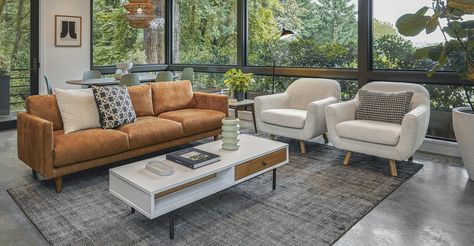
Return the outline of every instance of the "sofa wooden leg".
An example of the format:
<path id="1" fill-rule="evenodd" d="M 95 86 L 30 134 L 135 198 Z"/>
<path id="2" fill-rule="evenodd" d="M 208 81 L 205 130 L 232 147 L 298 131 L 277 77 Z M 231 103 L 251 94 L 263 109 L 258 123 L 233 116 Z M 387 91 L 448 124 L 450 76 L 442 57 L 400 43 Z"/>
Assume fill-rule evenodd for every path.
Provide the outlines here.
<path id="1" fill-rule="evenodd" d="M 306 154 L 306 149 L 304 141 L 301 140 L 299 141 L 300 145 L 300 149 L 302 154 Z"/>
<path id="2" fill-rule="evenodd" d="M 343 164 L 346 166 L 347 166 L 351 163 L 350 162 L 352 156 L 352 152 L 351 151 L 347 151 L 344 158 Z"/>
<path id="3" fill-rule="evenodd" d="M 35 177 L 37 177 L 37 173 L 33 168 L 32 170 L 32 175 Z"/>
<path id="4" fill-rule="evenodd" d="M 396 162 L 395 160 L 389 160 L 390 171 L 392 176 L 395 177 L 397 177 L 398 176 Z"/>
<path id="5" fill-rule="evenodd" d="M 275 138 L 275 135 L 271 134 L 273 135 L 270 135 L 269 139 L 272 140 L 276 139 Z"/>
<path id="6" fill-rule="evenodd" d="M 217 136 L 214 136 L 214 141 L 220 140 L 219 139 L 219 135 L 215 135 Z"/>
<path id="7" fill-rule="evenodd" d="M 329 142 L 329 141 L 328 137 L 326 133 L 324 133 L 323 136 L 325 143 L 328 144 Z"/>
<path id="8" fill-rule="evenodd" d="M 55 189 L 57 193 L 63 192 L 62 191 L 62 177 L 56 177 L 55 180 Z"/>

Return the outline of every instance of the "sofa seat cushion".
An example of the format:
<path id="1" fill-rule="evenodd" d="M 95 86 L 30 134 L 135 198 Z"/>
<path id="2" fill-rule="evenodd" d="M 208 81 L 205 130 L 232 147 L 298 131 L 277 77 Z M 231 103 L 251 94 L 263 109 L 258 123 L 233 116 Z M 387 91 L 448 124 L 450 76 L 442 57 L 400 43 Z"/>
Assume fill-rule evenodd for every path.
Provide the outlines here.
<path id="1" fill-rule="evenodd" d="M 76 163 L 108 156 L 120 153 L 129 150 L 129 142 L 127 134 L 116 130 L 110 129 L 106 130 L 102 129 L 89 129 L 68 134 L 64 134 L 64 131 L 56 131 L 54 135 L 54 163 L 55 167 L 61 167 Z"/>
<path id="2" fill-rule="evenodd" d="M 128 135 L 131 149 L 135 149 L 165 142 L 171 140 L 177 139 L 184 136 L 183 129 L 180 123 L 173 121 L 152 116 L 153 117 L 139 117 L 136 122 L 129 124 L 123 125 L 116 129 L 117 130 L 125 133 Z"/>
<path id="3" fill-rule="evenodd" d="M 397 145 L 399 141 L 401 132 L 401 125 L 398 124 L 366 120 L 353 120 L 340 123 L 336 126 L 336 131 L 337 135 L 343 138 L 378 144 L 381 144 L 393 146 Z"/>
<path id="4" fill-rule="evenodd" d="M 184 131 L 185 136 L 189 136 L 221 128 L 222 124 L 222 120 L 227 116 L 222 112 L 213 110 L 199 109 L 184 109 L 182 110 L 172 111 L 160 114 L 159 118 L 171 120 L 181 123 Z"/>
<path id="5" fill-rule="evenodd" d="M 290 109 L 273 109 L 269 110 L 266 110 L 261 113 L 261 118 L 263 122 L 274 125 L 290 128 L 303 129 L 305 124 L 307 112 L 306 110 Z"/>

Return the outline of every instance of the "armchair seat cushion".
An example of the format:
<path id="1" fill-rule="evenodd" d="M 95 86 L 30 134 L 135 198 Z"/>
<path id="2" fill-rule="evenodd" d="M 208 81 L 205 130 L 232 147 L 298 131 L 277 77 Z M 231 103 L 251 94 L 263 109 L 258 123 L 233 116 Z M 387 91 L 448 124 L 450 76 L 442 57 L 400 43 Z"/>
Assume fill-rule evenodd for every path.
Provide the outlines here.
<path id="1" fill-rule="evenodd" d="M 336 125 L 336 132 L 339 137 L 371 143 L 395 146 L 397 145 L 400 139 L 401 129 L 401 125 L 398 124 L 366 120 L 353 120 L 342 122 Z"/>
<path id="2" fill-rule="evenodd" d="M 213 110 L 199 109 L 183 109 L 181 110 L 172 111 L 160 114 L 158 118 L 166 119 L 178 122 L 182 125 L 184 132 L 184 136 L 189 136 L 213 130 L 217 129 L 222 127 L 222 121 L 226 116 L 226 114 L 220 111 Z"/>
<path id="3" fill-rule="evenodd" d="M 306 110 L 292 109 L 269 109 L 271 110 L 266 110 L 261 113 L 261 120 L 266 123 L 269 124 L 285 127 L 289 128 L 302 129 L 304 128 L 306 119 L 307 112 Z"/>
<path id="4" fill-rule="evenodd" d="M 128 135 L 130 144 L 130 149 L 136 149 L 153 145 L 180 138 L 184 136 L 183 129 L 180 123 L 173 121 L 152 116 L 146 117 L 139 117 L 136 122 L 120 126 L 117 130 L 125 133 Z"/>
<path id="5" fill-rule="evenodd" d="M 108 156 L 127 151 L 129 148 L 129 142 L 127 134 L 119 131 L 110 129 L 106 130 L 102 129 L 90 129 L 66 134 L 64 134 L 64 131 L 58 131 L 54 132 L 54 163 L 55 167 L 61 167 L 76 163 Z"/>

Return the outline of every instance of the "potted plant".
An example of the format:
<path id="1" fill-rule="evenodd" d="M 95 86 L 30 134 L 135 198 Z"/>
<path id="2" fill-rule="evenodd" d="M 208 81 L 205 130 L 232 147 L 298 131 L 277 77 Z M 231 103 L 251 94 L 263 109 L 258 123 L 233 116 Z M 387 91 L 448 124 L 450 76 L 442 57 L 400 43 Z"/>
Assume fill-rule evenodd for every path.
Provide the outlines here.
<path id="1" fill-rule="evenodd" d="M 406 14 L 400 17 L 396 24 L 399 33 L 405 36 L 415 36 L 425 30 L 427 34 L 431 34 L 439 28 L 444 36 L 445 42 L 437 45 L 421 48 L 416 51 L 416 58 L 427 58 L 435 62 L 435 66 L 426 74 L 430 77 L 434 75 L 436 71 L 447 65 L 453 68 L 459 75 L 464 83 L 463 86 L 469 107 L 462 107 L 453 109 L 453 125 L 460 152 L 463 158 L 465 167 L 471 179 L 474 180 L 474 151 L 472 151 L 474 144 L 474 108 L 468 88 L 474 81 L 474 21 L 470 20 L 464 20 L 464 16 L 470 14 L 474 14 L 474 0 L 432 0 L 432 6 L 425 6 L 413 14 Z M 430 15 L 426 15 L 430 9 L 433 13 Z"/>
<path id="2" fill-rule="evenodd" d="M 231 69 L 225 73 L 224 78 L 225 78 L 224 83 L 229 89 L 229 93 L 233 93 L 235 98 L 239 101 L 243 101 L 245 98 L 245 94 L 248 90 L 251 84 L 255 82 L 253 78 L 254 74 L 250 73 L 243 73 L 241 69 L 237 69 L 233 68 L 235 69 Z"/>
<path id="3" fill-rule="evenodd" d="M 0 115 L 9 115 L 10 113 L 10 75 L 9 77 L 10 71 L 10 62 L 4 56 L 0 54 Z"/>

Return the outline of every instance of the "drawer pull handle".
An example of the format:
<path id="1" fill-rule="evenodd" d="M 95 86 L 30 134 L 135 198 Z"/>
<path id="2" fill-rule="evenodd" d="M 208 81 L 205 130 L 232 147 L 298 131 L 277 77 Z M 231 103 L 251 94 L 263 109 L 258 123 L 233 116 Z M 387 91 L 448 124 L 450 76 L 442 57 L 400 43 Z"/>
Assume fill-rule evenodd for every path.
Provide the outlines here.
<path id="1" fill-rule="evenodd" d="M 263 161 L 262 164 L 263 166 L 267 166 L 269 164 L 267 162 Z"/>

